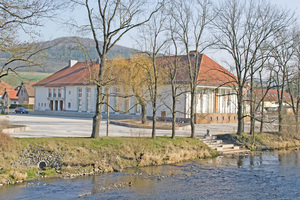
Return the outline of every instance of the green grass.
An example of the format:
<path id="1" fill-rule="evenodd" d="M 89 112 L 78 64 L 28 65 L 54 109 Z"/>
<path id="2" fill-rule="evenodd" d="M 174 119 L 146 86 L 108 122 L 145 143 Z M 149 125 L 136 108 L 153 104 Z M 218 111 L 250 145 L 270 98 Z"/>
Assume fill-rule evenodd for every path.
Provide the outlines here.
<path id="1" fill-rule="evenodd" d="M 3 77 L 2 80 L 3 80 L 9 84 L 15 87 L 20 85 L 22 81 L 39 81 L 51 75 L 51 73 L 35 72 L 18 72 L 18 74 L 12 73 L 7 76 Z"/>
<path id="2" fill-rule="evenodd" d="M 33 179 L 37 177 L 38 177 L 38 175 L 37 170 L 26 170 L 27 175 L 27 179 Z"/>

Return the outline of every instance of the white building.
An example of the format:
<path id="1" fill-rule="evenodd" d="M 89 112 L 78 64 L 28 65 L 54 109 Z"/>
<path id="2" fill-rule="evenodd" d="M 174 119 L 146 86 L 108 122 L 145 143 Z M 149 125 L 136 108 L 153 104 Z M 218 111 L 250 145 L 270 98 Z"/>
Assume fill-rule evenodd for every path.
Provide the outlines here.
<path id="1" fill-rule="evenodd" d="M 99 66 L 99 62 L 79 62 L 70 60 L 69 66 L 57 72 L 34 85 L 35 89 L 35 110 L 44 111 L 89 112 L 95 112 L 96 102 L 96 85 L 91 81 L 97 74 Z M 195 119 L 195 123 L 212 123 L 237 122 L 237 113 L 236 103 L 237 101 L 232 81 L 234 76 L 225 69 L 202 53 L 199 59 L 200 69 L 198 76 L 198 82 L 195 107 L 196 114 Z M 110 86 L 110 106 L 119 112 L 114 114 L 122 114 L 129 110 L 126 114 L 140 115 L 141 109 L 134 97 L 122 98 L 116 94 L 124 94 L 123 88 L 117 85 Z M 177 106 L 178 111 L 177 118 L 184 121 L 189 120 L 190 98 L 190 94 L 188 91 L 188 71 L 186 66 L 184 71 L 178 76 L 176 81 L 182 85 L 182 95 L 179 96 Z M 171 91 L 171 86 L 166 84 L 159 89 L 158 110 L 157 114 L 159 118 L 170 120 L 172 116 L 169 108 L 172 104 Z M 147 116 L 151 118 L 152 112 L 151 104 L 148 103 L 147 110 Z M 187 63 L 187 56 L 180 56 L 181 63 Z M 161 57 L 156 60 L 162 62 L 173 57 Z M 107 112 L 106 104 L 101 112 Z M 191 56 L 191 61 L 195 60 L 195 57 Z"/>

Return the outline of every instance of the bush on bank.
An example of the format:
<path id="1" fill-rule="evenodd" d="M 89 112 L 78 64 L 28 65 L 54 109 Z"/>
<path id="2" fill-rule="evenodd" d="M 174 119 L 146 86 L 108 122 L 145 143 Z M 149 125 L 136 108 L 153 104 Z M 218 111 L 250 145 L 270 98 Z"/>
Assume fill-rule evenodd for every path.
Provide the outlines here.
<path id="1" fill-rule="evenodd" d="M 300 146 L 300 137 L 294 134 L 280 134 L 276 132 L 270 132 L 268 133 L 264 133 L 260 134 L 256 133 L 253 141 L 253 136 L 248 133 L 242 133 L 241 135 L 233 134 L 219 135 L 218 138 L 235 144 L 246 148 L 252 150 L 277 150 L 291 148 Z"/>

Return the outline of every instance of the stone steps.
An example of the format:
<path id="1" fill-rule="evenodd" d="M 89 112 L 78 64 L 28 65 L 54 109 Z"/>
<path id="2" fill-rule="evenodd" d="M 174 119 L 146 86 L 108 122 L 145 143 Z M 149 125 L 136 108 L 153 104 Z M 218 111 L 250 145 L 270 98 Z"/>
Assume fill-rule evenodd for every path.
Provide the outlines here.
<path id="1" fill-rule="evenodd" d="M 240 149 L 238 150 L 230 150 L 226 151 L 226 150 L 221 152 L 221 154 L 225 155 L 228 154 L 239 154 L 246 153 L 250 152 L 250 150 L 244 149 Z"/>
<path id="2" fill-rule="evenodd" d="M 240 149 L 240 147 L 233 144 L 226 144 L 221 140 L 217 139 L 217 137 L 212 135 L 205 135 L 204 137 L 198 138 L 201 140 L 211 148 L 216 150 L 221 154 L 236 154 L 249 152 L 251 150 L 248 150 Z"/>

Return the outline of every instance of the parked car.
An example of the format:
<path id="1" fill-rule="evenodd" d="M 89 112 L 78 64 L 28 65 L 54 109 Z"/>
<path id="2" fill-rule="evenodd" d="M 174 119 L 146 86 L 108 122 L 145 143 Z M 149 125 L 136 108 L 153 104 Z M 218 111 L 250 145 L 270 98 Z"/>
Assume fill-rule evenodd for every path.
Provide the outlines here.
<path id="1" fill-rule="evenodd" d="M 28 114 L 28 112 L 25 108 L 21 107 L 16 107 L 15 109 L 15 113 Z"/>

